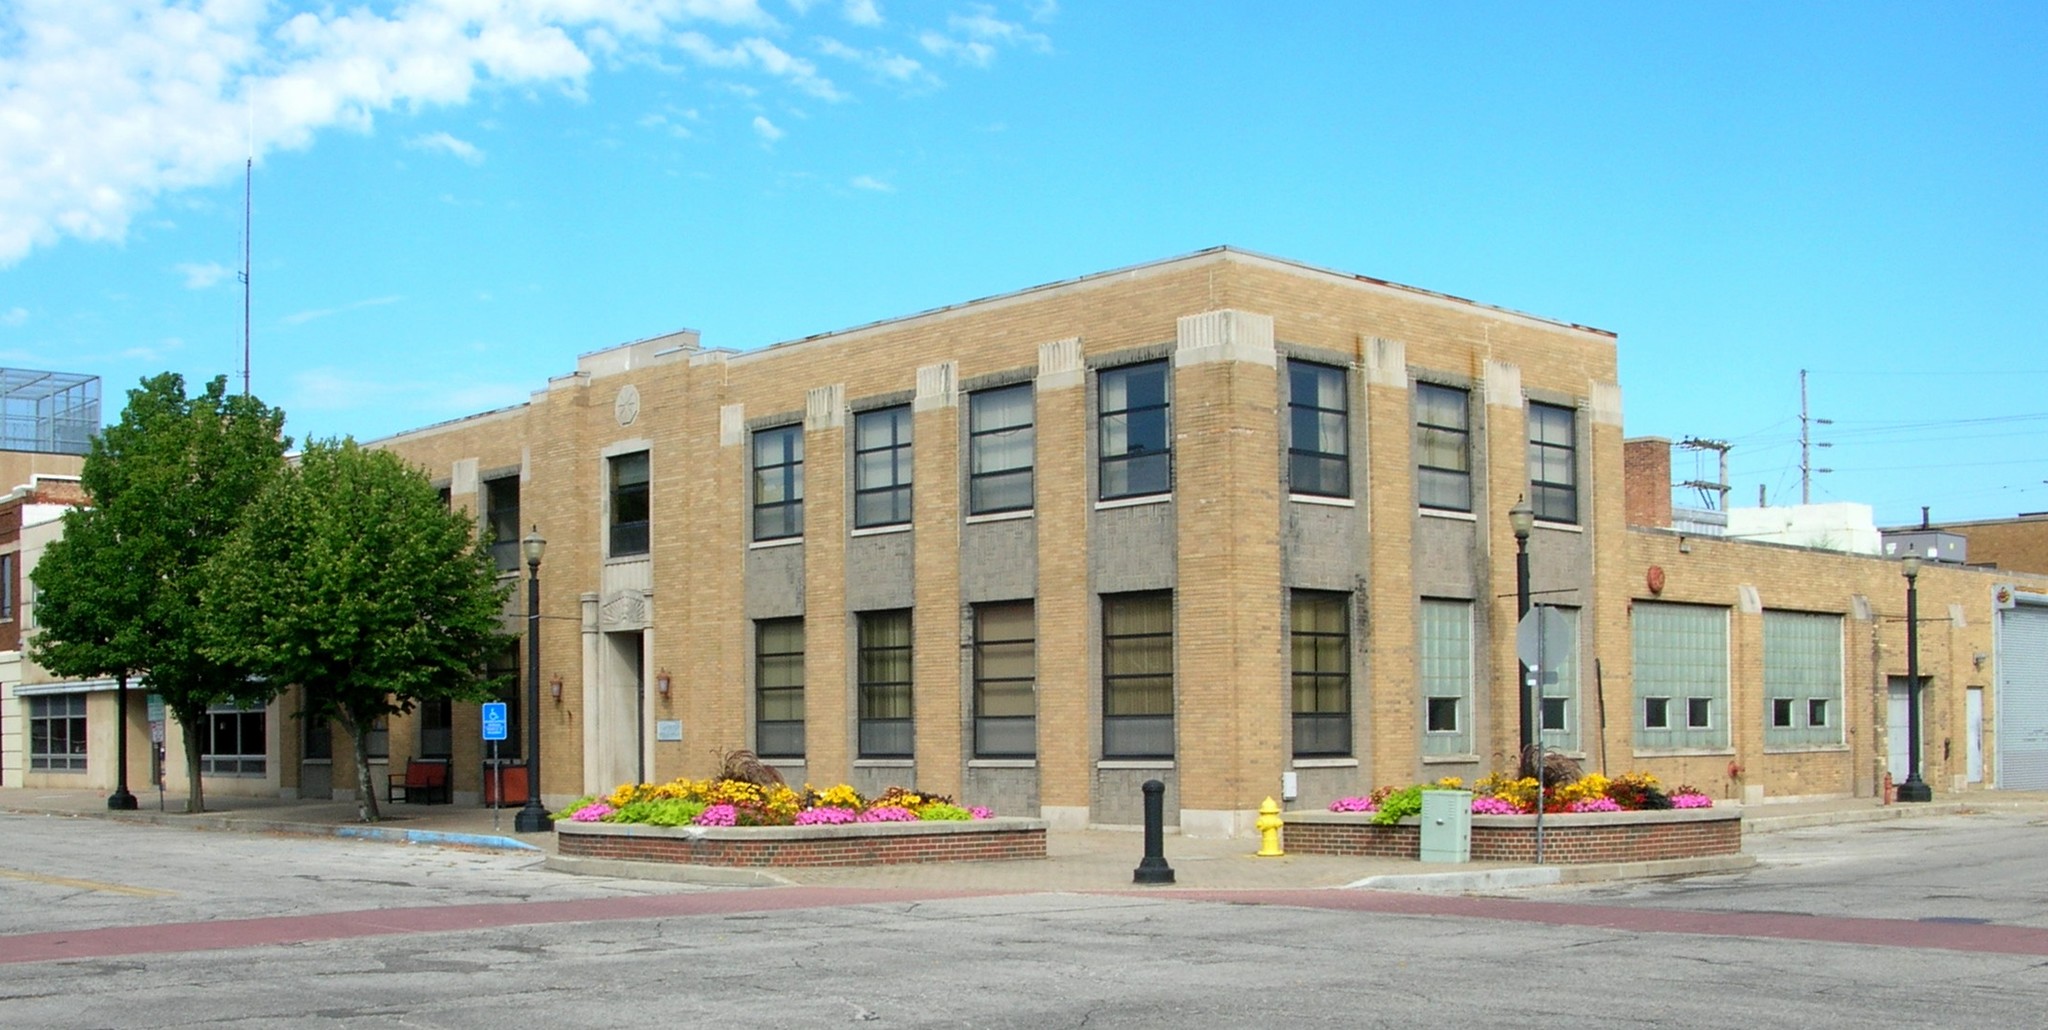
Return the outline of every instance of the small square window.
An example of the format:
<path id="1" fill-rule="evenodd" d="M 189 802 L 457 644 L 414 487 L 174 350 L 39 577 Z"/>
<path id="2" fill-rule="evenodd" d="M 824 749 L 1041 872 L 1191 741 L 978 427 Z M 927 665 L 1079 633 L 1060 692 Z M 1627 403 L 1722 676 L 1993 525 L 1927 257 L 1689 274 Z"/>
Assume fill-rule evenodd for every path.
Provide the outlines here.
<path id="1" fill-rule="evenodd" d="M 1458 712 L 1460 699 L 1456 697 L 1429 697 L 1427 701 L 1427 731 L 1434 732 L 1453 733 L 1458 732 Z"/>
<path id="2" fill-rule="evenodd" d="M 1703 697 L 1689 697 L 1687 701 L 1687 729 L 1705 729 L 1711 727 L 1711 698 Z"/>
<path id="3" fill-rule="evenodd" d="M 1789 728 L 1794 726 L 1794 701 L 1790 698 L 1773 698 L 1772 703 L 1771 725 L 1775 728 Z"/>
<path id="4" fill-rule="evenodd" d="M 1643 701 L 1643 724 L 1645 729 L 1668 729 L 1670 725 L 1669 711 L 1670 697 L 1645 697 Z"/>
<path id="5" fill-rule="evenodd" d="M 1809 699 L 1808 706 L 1808 726 L 1816 728 L 1829 726 L 1828 699 Z"/>
<path id="6" fill-rule="evenodd" d="M 1541 730 L 1548 732 L 1562 732 L 1567 730 L 1567 699 L 1562 697 L 1546 697 L 1541 699 Z"/>

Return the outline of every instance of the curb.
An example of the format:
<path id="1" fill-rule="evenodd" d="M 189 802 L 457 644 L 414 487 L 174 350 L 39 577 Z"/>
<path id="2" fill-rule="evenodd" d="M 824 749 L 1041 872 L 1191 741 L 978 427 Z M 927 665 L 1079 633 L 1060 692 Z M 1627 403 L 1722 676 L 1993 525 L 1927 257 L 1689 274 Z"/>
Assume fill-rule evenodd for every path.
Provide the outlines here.
<path id="1" fill-rule="evenodd" d="M 1892 805 L 1874 809 L 1857 809 L 1781 815 L 1751 815 L 1745 811 L 1742 830 L 1746 834 L 1764 834 L 1786 830 L 1823 826 L 1896 820 L 1920 817 L 1961 814 L 1974 809 L 1969 802 L 1952 801 L 1922 804 Z"/>
<path id="2" fill-rule="evenodd" d="M 393 843 L 441 846 L 462 846 L 517 851 L 541 851 L 535 845 L 504 836 L 354 824 L 307 823 L 236 816 L 224 813 L 191 815 L 136 811 L 70 812 L 9 808 L 4 810 L 11 814 L 60 818 L 88 818 L 205 831 L 274 833 L 316 837 L 323 836 Z"/>
<path id="3" fill-rule="evenodd" d="M 1754 855 L 1737 854 L 1663 860 L 1559 866 L 1547 865 L 1445 873 L 1377 875 L 1346 884 L 1343 889 L 1356 889 L 1463 893 L 1631 879 L 1651 879 L 1710 874 L 1745 870 L 1758 865 Z"/>

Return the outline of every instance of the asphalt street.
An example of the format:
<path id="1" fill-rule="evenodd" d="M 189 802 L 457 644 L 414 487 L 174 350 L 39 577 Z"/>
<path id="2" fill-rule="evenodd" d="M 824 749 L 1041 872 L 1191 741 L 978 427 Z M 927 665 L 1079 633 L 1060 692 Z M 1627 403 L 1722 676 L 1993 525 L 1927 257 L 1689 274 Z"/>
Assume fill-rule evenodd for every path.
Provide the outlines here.
<path id="1" fill-rule="evenodd" d="M 353 842 L 199 833 L 89 821 L 0 817 L 0 1027 L 829 1027 L 1645 1026 L 1702 1027 L 2042 1026 L 2048 1011 L 2048 914 L 2038 872 L 2043 827 L 2031 816 L 1991 814 L 1800 830 L 1751 839 L 1763 864 L 1748 873 L 1686 881 L 1533 890 L 1492 897 L 1440 897 L 1339 890 L 934 896 L 811 888 L 708 889 L 547 873 L 529 856 Z M 33 959 L 37 946 L 78 957 Z"/>

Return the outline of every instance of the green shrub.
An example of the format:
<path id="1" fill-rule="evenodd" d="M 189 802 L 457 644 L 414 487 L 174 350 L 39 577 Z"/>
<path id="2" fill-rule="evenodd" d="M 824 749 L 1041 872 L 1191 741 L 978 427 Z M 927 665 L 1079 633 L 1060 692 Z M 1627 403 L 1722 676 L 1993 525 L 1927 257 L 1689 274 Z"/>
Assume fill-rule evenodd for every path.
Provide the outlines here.
<path id="1" fill-rule="evenodd" d="M 671 798 L 634 801 L 605 818 L 605 822 L 636 823 L 659 826 L 678 826 L 691 825 L 707 806 L 706 802 Z"/>
<path id="2" fill-rule="evenodd" d="M 1403 817 L 1419 815 L 1421 811 L 1423 785 L 1417 784 L 1390 793 L 1379 800 L 1377 809 L 1371 817 L 1373 823 L 1381 825 L 1393 825 Z"/>
<path id="3" fill-rule="evenodd" d="M 973 817 L 969 810 L 947 803 L 932 803 L 916 810 L 918 817 L 924 821 L 970 821 Z"/>

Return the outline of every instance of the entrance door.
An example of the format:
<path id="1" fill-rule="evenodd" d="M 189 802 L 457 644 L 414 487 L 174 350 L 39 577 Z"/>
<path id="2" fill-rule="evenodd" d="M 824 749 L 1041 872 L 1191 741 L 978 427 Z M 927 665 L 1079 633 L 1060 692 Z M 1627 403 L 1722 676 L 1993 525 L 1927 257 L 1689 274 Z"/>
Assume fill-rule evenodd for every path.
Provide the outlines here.
<path id="1" fill-rule="evenodd" d="M 1974 785 L 1983 782 L 1984 763 L 1983 748 L 1983 699 L 1984 691 L 1982 687 L 1972 686 L 1967 689 L 1966 700 L 1967 749 L 1966 758 L 1966 781 Z"/>
<path id="2" fill-rule="evenodd" d="M 591 788 L 603 792 L 623 783 L 646 781 L 644 725 L 645 718 L 642 652 L 643 632 L 604 632 L 600 655 L 599 712 L 591 727 L 599 757 L 598 770 L 603 779 Z"/>
<path id="3" fill-rule="evenodd" d="M 1995 786 L 2002 789 L 2048 790 L 2048 607 L 2039 596 L 2019 595 L 2014 606 L 2000 612 L 1997 643 L 1997 670 L 1994 721 L 1999 732 L 1997 737 L 1999 778 Z"/>
<path id="4" fill-rule="evenodd" d="M 1895 785 L 1904 783 L 1909 775 L 1910 734 L 1908 678 L 1900 676 L 1888 677 L 1888 767 Z"/>

